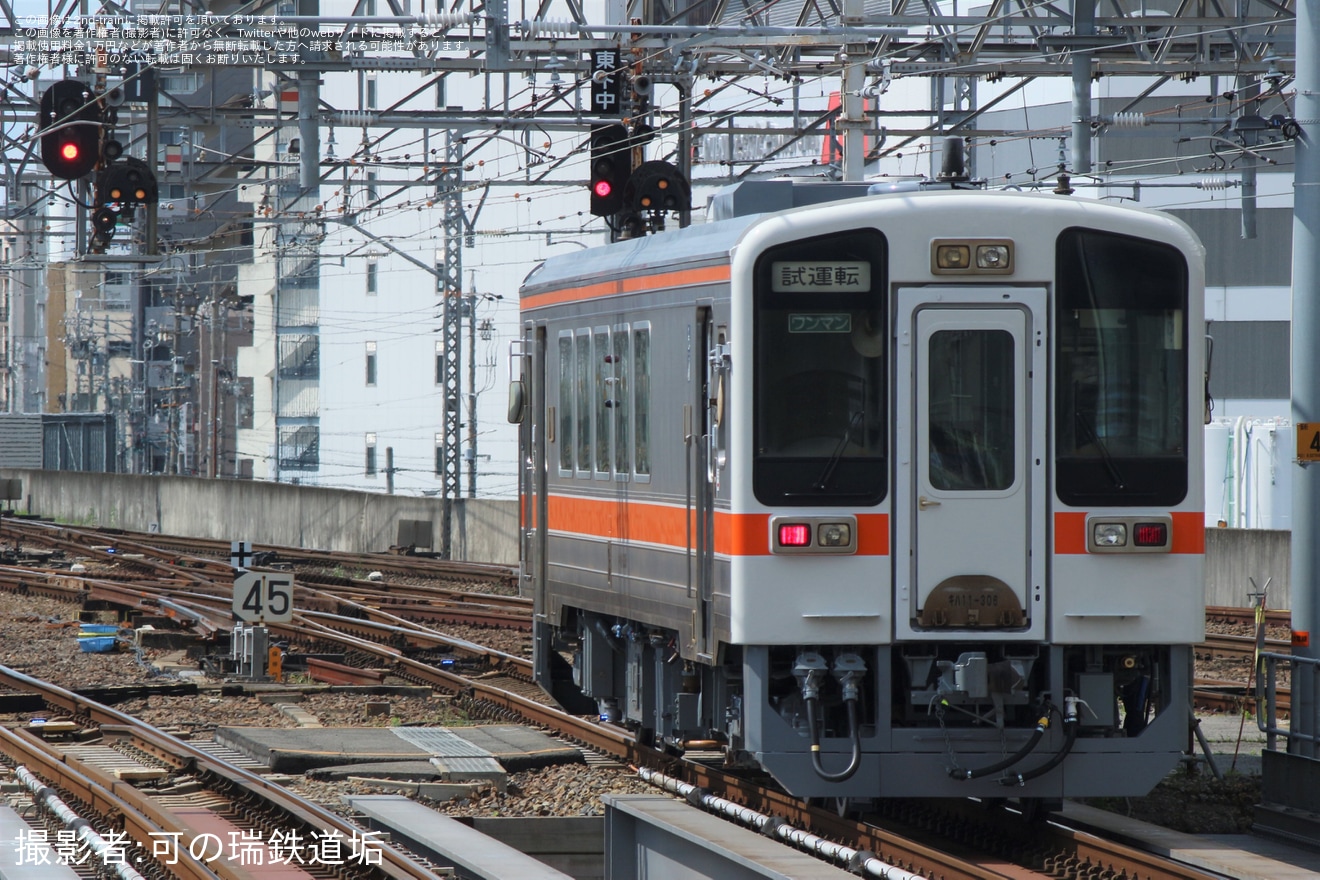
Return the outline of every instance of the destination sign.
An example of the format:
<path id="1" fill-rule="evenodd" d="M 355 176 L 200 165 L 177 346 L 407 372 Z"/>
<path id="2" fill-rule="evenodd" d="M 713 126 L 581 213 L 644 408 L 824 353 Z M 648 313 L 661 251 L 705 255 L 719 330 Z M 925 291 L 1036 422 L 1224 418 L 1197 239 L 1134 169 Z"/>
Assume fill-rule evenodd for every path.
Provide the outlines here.
<path id="1" fill-rule="evenodd" d="M 776 293 L 827 292 L 869 292 L 871 283 L 869 262 L 807 261 L 773 261 L 771 265 L 771 290 Z"/>

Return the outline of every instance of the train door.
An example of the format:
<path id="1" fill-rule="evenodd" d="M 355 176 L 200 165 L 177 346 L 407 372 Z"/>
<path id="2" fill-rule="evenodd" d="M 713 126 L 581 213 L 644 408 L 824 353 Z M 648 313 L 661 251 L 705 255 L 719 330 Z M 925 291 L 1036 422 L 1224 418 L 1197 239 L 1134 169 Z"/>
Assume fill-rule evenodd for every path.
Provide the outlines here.
<path id="1" fill-rule="evenodd" d="M 694 526 L 693 542 L 690 551 L 692 562 L 693 633 L 695 653 L 699 656 L 710 656 L 712 641 L 712 604 L 714 585 L 714 504 L 716 489 L 712 442 L 715 430 L 715 411 L 711 404 L 715 394 L 711 355 L 717 344 L 716 331 L 709 306 L 697 308 L 695 348 L 690 347 L 690 361 L 695 372 L 695 388 L 697 396 L 693 409 L 696 421 L 695 430 L 689 431 L 690 457 L 689 495 Z"/>
<path id="2" fill-rule="evenodd" d="M 1044 289 L 933 289 L 900 289 L 896 322 L 896 477 L 894 499 L 896 546 L 911 548 L 907 559 L 896 559 L 895 619 L 900 634 L 933 638 L 946 631 L 952 639 L 965 639 L 970 631 L 987 637 L 997 631 L 1043 635 L 1046 620 L 1044 582 L 1047 553 L 1045 496 L 1047 344 Z"/>
<path id="3" fill-rule="evenodd" d="M 533 596 L 537 644 L 533 650 L 544 653 L 543 660 L 553 653 L 548 627 L 540 625 L 545 619 L 545 604 L 547 521 L 546 498 L 547 487 L 546 432 L 553 430 L 555 415 L 553 408 L 547 409 L 545 374 L 546 348 L 546 330 L 544 326 L 528 327 L 520 350 L 514 352 L 512 373 L 519 378 L 522 416 L 519 428 L 519 453 L 521 594 Z M 552 692 L 549 662 L 535 663 L 538 682 Z M 511 399 L 509 416 L 513 416 L 514 404 Z"/>

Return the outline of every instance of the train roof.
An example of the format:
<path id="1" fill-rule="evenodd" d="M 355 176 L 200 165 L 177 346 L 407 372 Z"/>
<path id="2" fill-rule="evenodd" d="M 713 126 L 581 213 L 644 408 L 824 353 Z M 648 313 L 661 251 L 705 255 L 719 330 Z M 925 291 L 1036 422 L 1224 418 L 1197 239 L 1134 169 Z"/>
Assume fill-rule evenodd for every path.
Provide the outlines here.
<path id="1" fill-rule="evenodd" d="M 680 263 L 695 266 L 728 262 L 730 252 L 745 231 L 761 214 L 693 226 L 548 258 L 527 276 L 523 284 L 523 293 L 559 288 L 569 284 L 583 283 L 593 278 L 605 279 L 627 274 L 645 274 L 652 268 Z"/>
<path id="2" fill-rule="evenodd" d="M 1041 206 L 1043 201 L 1074 206 L 1067 210 L 1094 214 L 1096 218 L 1118 214 L 1159 216 L 1167 225 L 1185 230 L 1189 244 L 1200 249 L 1200 244 L 1185 223 L 1171 215 L 1150 209 L 1045 193 L 974 190 L 906 192 L 894 192 L 874 187 L 868 195 L 855 185 L 837 184 L 839 195 L 831 200 L 824 196 L 829 184 L 791 188 L 799 194 L 784 200 L 783 191 L 770 197 L 734 198 L 724 202 L 724 208 L 709 213 L 716 216 L 750 208 L 763 210 L 703 223 L 676 230 L 551 257 L 530 272 L 522 285 L 523 296 L 621 278 L 645 275 L 676 266 L 691 268 L 730 263 L 730 255 L 749 230 L 769 219 L 818 209 L 826 200 L 850 212 L 865 202 L 927 198 L 1019 200 Z M 720 205 L 719 195 L 712 202 Z"/>
<path id="3" fill-rule="evenodd" d="M 722 188 L 711 199 L 707 222 L 653 236 L 648 236 L 548 258 L 524 278 L 524 292 L 561 288 L 566 282 L 579 283 L 595 278 L 603 279 L 626 274 L 642 274 L 654 266 L 678 264 L 697 266 L 729 262 L 730 253 L 746 229 L 766 215 L 827 202 L 865 197 L 873 184 L 781 179 L 777 180 L 748 181 Z"/>

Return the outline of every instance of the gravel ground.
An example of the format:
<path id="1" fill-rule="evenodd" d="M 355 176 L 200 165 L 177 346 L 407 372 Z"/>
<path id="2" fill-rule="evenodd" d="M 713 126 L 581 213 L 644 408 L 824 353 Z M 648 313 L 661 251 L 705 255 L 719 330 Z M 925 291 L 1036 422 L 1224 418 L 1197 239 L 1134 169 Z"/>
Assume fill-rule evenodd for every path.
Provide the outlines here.
<path id="1" fill-rule="evenodd" d="M 93 687 L 140 683 L 160 678 L 147 662 L 157 656 L 153 651 L 140 655 L 132 651 L 118 651 L 111 653 L 83 653 L 79 645 L 78 606 L 46 598 L 29 596 L 22 597 L 0 591 L 0 625 L 3 629 L 3 637 L 0 641 L 0 664 L 65 687 Z M 102 623 L 115 623 L 114 613 L 99 615 Z"/>
<path id="2" fill-rule="evenodd" d="M 82 653 L 77 645 L 79 607 L 54 600 L 0 593 L 0 663 L 67 687 L 120 685 L 162 680 L 149 661 L 161 659 L 160 652 L 123 650 L 106 654 Z M 433 806 L 442 812 L 462 816 L 576 816 L 601 814 L 601 792 L 655 792 L 628 770 L 574 765 L 510 775 L 506 793 L 488 790 L 467 798 Z M 1230 772 L 1224 782 L 1217 782 L 1208 771 L 1174 773 L 1146 798 L 1095 800 L 1092 804 L 1192 833 L 1239 833 L 1251 827 L 1251 806 L 1260 799 L 1259 776 Z M 200 740 L 210 739 L 216 726 L 295 727 L 296 723 L 277 709 L 252 697 L 206 693 L 197 697 L 155 697 L 125 702 L 117 707 L 154 725 Z M 326 723 L 359 726 L 468 724 L 443 698 L 388 698 L 390 714 L 368 717 L 365 703 L 381 701 L 379 697 L 324 692 L 307 694 L 300 707 Z M 332 809 L 343 812 L 342 794 L 374 792 L 371 786 L 353 783 L 325 783 L 305 779 L 289 784 L 293 790 Z M 1251 665 L 1226 660 L 1198 666 L 1198 676 L 1243 680 Z M 445 631 L 470 641 L 489 642 L 492 630 L 455 626 Z M 526 636 L 515 635 L 494 646 L 511 653 L 526 653 Z M 113 613 L 102 616 L 105 623 L 114 623 Z"/>
<path id="3" fill-rule="evenodd" d="M 124 650 L 102 654 L 82 653 L 77 642 L 79 606 L 59 601 L 0 592 L 0 664 L 70 688 L 134 684 L 166 680 L 149 662 L 162 659 L 166 652 Z M 657 792 L 628 770 L 575 764 L 509 775 L 506 792 L 482 791 L 469 798 L 430 805 L 444 813 L 459 816 L 582 816 L 603 815 L 600 793 Z M 156 696 L 119 703 L 117 709 L 194 741 L 211 740 L 216 727 L 249 726 L 296 728 L 295 720 L 253 696 L 223 696 L 211 691 L 197 696 Z M 326 724 L 353 726 L 452 725 L 473 723 L 441 697 L 382 697 L 328 692 L 307 693 L 297 705 Z M 365 784 L 299 780 L 289 784 L 290 790 L 344 814 L 343 795 L 377 793 L 381 790 Z M 516 654 L 527 652 L 527 635 L 502 633 L 495 641 L 492 629 L 446 626 L 445 633 Z M 387 715 L 367 715 L 367 702 L 389 702 Z M 0 715 L 0 723 L 27 721 L 26 717 Z M 115 623 L 114 613 L 101 614 L 102 622 Z"/>

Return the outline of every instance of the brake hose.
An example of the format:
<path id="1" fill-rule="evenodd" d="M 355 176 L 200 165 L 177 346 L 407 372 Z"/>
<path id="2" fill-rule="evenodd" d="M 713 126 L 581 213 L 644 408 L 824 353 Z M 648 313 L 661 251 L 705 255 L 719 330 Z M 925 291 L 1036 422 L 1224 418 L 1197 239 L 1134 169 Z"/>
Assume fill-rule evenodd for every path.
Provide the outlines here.
<path id="1" fill-rule="evenodd" d="M 852 752 L 849 764 L 841 771 L 834 773 L 826 772 L 821 763 L 819 735 L 816 723 L 817 698 L 807 698 L 806 705 L 813 768 L 819 777 L 828 782 L 840 782 L 849 779 L 859 768 L 861 761 L 860 729 L 857 716 L 857 698 L 847 699 L 848 719 L 851 734 Z"/>
<path id="2" fill-rule="evenodd" d="M 1045 712 L 1038 720 L 1031 736 L 1027 741 L 1018 751 L 998 762 L 978 769 L 966 769 L 958 767 L 951 767 L 948 771 L 951 778 L 958 780 L 968 780 L 983 777 L 1004 770 L 1020 761 L 1032 752 L 1039 743 L 1049 726 L 1049 706 Z"/>

